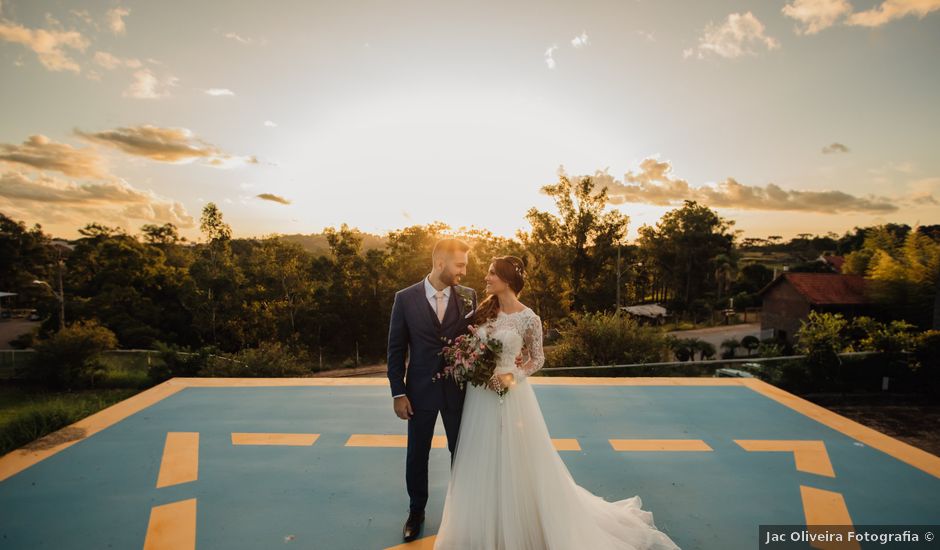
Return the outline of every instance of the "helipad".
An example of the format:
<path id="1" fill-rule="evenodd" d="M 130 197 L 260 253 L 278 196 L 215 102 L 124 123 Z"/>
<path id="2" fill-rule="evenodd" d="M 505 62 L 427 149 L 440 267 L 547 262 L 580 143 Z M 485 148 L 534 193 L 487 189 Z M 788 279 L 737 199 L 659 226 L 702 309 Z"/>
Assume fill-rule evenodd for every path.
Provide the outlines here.
<path id="1" fill-rule="evenodd" d="M 154 387 L 0 459 L 0 547 L 7 549 L 247 549 L 280 548 L 381 549 L 399 546 L 408 504 L 404 478 L 406 423 L 394 415 L 386 379 L 175 379 Z M 756 549 L 759 524 L 940 524 L 940 459 L 758 380 L 723 378 L 605 378 L 537 377 L 531 379 L 557 449 L 579 484 L 611 501 L 639 494 L 658 526 L 684 549 Z M 422 538 L 402 548 L 430 548 L 440 521 L 450 462 L 440 419 L 430 461 L 430 495 Z"/>

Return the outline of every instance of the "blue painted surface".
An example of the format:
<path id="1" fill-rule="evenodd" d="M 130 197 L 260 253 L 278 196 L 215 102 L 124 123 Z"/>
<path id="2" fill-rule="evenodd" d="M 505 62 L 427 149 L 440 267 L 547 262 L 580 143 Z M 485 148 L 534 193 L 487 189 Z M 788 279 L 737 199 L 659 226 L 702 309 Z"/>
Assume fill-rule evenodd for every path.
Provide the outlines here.
<path id="1" fill-rule="evenodd" d="M 322 548 L 380 549 L 397 544 L 409 504 L 404 482 L 405 448 L 345 448 L 350 433 L 405 434 L 406 424 L 394 415 L 386 387 L 187 388 L 0 483 L 0 548 L 142 548 L 152 506 L 195 497 L 197 501 L 197 549 Z M 560 453 L 578 483 L 611 501 L 639 494 L 658 526 L 685 549 L 755 549 L 759 524 L 799 524 L 804 520 L 799 488 L 802 484 L 842 493 L 854 523 L 940 524 L 939 479 L 854 440 L 745 387 L 556 386 L 536 385 L 535 390 L 553 438 L 577 438 L 583 450 Z M 158 490 L 155 486 L 167 431 L 199 431 L 199 480 Z M 792 453 L 744 451 L 733 439 L 823 439 L 837 475 L 835 479 L 796 471 Z M 431 449 L 430 494 L 423 536 L 437 532 L 449 473 L 448 449 Z M 703 439 L 713 452 L 617 452 L 610 447 L 609 438 Z M 232 446 L 231 432 L 282 432 L 322 434 L 314 446 Z M 445 434 L 439 418 L 435 433 Z"/>

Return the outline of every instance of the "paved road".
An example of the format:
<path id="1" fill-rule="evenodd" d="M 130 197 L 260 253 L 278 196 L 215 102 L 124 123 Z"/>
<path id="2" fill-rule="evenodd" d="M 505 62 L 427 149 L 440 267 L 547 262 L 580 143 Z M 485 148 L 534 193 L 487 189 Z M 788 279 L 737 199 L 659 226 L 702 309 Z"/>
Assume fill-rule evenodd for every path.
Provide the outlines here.
<path id="1" fill-rule="evenodd" d="M 19 318 L 9 319 L 0 320 L 0 349 L 12 349 L 9 342 L 18 336 L 31 330 L 40 324 L 38 321 L 29 321 Z"/>
<path id="2" fill-rule="evenodd" d="M 700 329 L 681 331 L 674 331 L 667 333 L 678 338 L 688 338 L 695 337 L 712 343 L 718 351 L 719 356 L 721 352 L 721 342 L 729 338 L 735 338 L 739 340 L 748 335 L 753 335 L 760 338 L 760 323 L 743 324 L 714 327 Z M 744 355 L 741 350 L 739 350 L 739 355 Z"/>

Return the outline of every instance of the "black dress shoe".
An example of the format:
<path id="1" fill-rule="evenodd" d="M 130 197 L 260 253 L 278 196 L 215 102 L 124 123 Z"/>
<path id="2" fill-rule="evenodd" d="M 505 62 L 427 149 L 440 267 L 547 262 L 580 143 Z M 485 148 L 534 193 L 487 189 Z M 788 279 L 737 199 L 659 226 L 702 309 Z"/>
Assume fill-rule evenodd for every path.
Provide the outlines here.
<path id="1" fill-rule="evenodd" d="M 409 542 L 415 540 L 418 535 L 426 515 L 422 512 L 418 513 L 410 512 L 403 528 L 403 533 L 404 541 Z"/>

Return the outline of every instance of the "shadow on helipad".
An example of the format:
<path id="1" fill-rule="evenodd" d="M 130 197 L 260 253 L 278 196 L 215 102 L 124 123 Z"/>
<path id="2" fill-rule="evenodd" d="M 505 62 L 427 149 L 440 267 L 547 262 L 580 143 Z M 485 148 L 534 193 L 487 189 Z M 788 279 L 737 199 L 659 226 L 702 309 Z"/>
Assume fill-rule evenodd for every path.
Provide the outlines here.
<path id="1" fill-rule="evenodd" d="M 439 523 L 451 462 L 440 418 L 430 460 L 430 494 L 422 539 L 402 546 L 401 529 L 409 508 L 404 479 L 406 423 L 393 414 L 387 379 L 187 379 L 177 378 L 158 385 L 0 459 L 0 546 L 6 549 L 69 548 L 225 549 L 298 548 L 372 549 L 431 548 Z M 750 549 L 756 547 L 760 524 L 940 524 L 940 459 L 757 380 L 722 378 L 605 378 L 537 377 L 531 379 L 558 452 L 579 484 L 610 501 L 639 495 L 658 527 L 685 549 Z"/>

